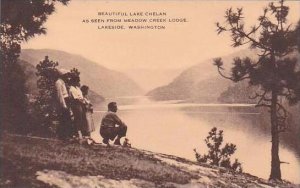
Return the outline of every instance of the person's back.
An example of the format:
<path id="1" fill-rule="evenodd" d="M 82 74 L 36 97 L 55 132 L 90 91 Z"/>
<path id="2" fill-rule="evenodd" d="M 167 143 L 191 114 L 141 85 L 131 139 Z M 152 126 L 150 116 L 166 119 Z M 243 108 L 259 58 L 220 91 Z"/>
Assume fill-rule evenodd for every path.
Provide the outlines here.
<path id="1" fill-rule="evenodd" d="M 60 78 L 59 77 L 55 83 L 56 90 L 57 94 L 57 98 L 61 108 L 65 108 L 65 109 L 67 108 L 66 99 L 67 98 L 69 97 L 66 87 L 65 82 Z"/>
<path id="2" fill-rule="evenodd" d="M 123 122 L 121 120 L 116 114 L 117 108 L 117 106 L 115 102 L 112 102 L 108 104 L 108 112 L 105 113 L 102 119 L 101 124 L 100 130 L 100 134 L 103 138 L 103 143 L 108 144 L 109 139 L 110 140 L 114 140 L 117 135 L 117 138 L 114 143 L 114 144 L 119 145 L 121 145 L 120 140 L 120 138 L 126 136 L 127 128 L 126 124 Z"/>
<path id="3" fill-rule="evenodd" d="M 108 127 L 116 127 L 116 125 L 122 126 L 126 126 L 116 114 L 117 113 L 109 111 L 105 113 L 103 117 L 101 122 L 101 126 Z"/>
<path id="4" fill-rule="evenodd" d="M 58 135 L 60 139 L 65 140 L 66 140 L 72 137 L 72 124 L 70 111 L 69 106 L 69 96 L 65 81 L 64 80 L 67 76 L 68 72 L 65 70 L 59 70 L 58 73 L 58 78 L 55 83 L 56 92 L 57 98 L 56 108 L 59 120 Z"/>

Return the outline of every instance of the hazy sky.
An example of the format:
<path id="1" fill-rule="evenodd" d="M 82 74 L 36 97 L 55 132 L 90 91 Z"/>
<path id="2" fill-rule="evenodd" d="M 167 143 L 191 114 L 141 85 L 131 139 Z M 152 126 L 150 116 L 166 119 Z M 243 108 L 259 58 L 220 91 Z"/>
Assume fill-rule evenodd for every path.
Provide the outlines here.
<path id="1" fill-rule="evenodd" d="M 199 0 L 187 1 L 112 1 L 72 0 L 68 6 L 57 5 L 56 13 L 50 16 L 45 26 L 48 34 L 35 37 L 23 45 L 23 48 L 33 48 L 37 49 L 44 48 L 56 49 L 78 54 L 92 60 L 109 68 L 121 70 L 135 68 L 159 68 L 163 69 L 187 67 L 193 65 L 209 58 L 219 56 L 230 53 L 237 49 L 230 48 L 230 37 L 224 35 L 218 36 L 216 32 L 215 22 L 220 21 L 224 21 L 224 12 L 227 7 L 244 7 L 246 22 L 252 24 L 262 12 L 262 8 L 267 5 L 270 1 L 201 1 Z M 100 30 L 96 27 L 101 24 L 87 24 L 82 22 L 83 19 L 99 18 L 110 18 L 98 16 L 98 12 L 125 12 L 129 13 L 138 12 L 164 12 L 168 15 L 162 18 L 185 18 L 189 21 L 185 23 L 164 23 L 155 25 L 166 25 L 166 30 Z M 291 8 L 289 20 L 294 23 L 299 19 L 300 2 L 290 1 L 287 3 Z M 150 24 L 134 24 L 137 25 L 152 25 Z M 129 16 L 121 18 L 133 18 Z M 104 25 L 111 25 L 106 22 Z"/>

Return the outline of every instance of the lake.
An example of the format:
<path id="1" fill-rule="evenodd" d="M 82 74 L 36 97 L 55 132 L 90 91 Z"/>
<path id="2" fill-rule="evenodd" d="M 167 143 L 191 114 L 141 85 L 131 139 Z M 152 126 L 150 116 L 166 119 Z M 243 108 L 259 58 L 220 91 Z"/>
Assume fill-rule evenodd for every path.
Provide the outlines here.
<path id="1" fill-rule="evenodd" d="M 246 172 L 265 179 L 268 179 L 270 173 L 271 149 L 271 139 L 269 130 L 261 126 L 261 113 L 251 104 L 205 104 L 185 103 L 181 101 L 168 101 L 158 102 L 149 100 L 147 97 L 130 97 L 121 99 L 109 99 L 106 101 L 117 101 L 119 109 L 117 113 L 120 117 L 128 126 L 128 131 L 127 135 L 133 147 L 161 153 L 170 154 L 186 158 L 195 161 L 194 147 L 201 154 L 208 152 L 204 140 L 210 130 L 214 127 L 224 131 L 224 140 L 223 144 L 228 143 L 236 144 L 237 149 L 232 158 L 238 158 L 242 165 L 244 172 Z M 282 144 L 280 146 L 280 159 L 290 164 L 281 164 L 282 178 L 295 183 L 300 183 L 300 159 L 299 155 L 289 147 Z M 103 104 L 100 110 L 95 109 L 94 118 L 97 129 L 91 136 L 98 142 L 101 142 L 99 131 L 100 122 L 106 107 Z"/>

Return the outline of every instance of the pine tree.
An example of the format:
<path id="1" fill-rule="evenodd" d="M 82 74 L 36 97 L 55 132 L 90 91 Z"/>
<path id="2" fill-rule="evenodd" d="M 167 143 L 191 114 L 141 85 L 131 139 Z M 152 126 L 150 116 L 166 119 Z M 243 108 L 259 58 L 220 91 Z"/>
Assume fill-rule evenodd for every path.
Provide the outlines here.
<path id="1" fill-rule="evenodd" d="M 284 1 L 281 0 L 276 4 L 272 2 L 263 10 L 263 14 L 258 19 L 258 23 L 248 30 L 245 29 L 243 13 L 243 9 L 238 7 L 235 11 L 231 8 L 226 11 L 225 16 L 226 25 L 221 25 L 220 23 L 216 23 L 218 34 L 225 32 L 229 32 L 233 41 L 232 46 L 237 47 L 245 45 L 250 45 L 250 49 L 255 49 L 259 51 L 258 57 L 258 61 L 254 61 L 247 57 L 243 59 L 238 57 L 233 60 L 234 65 L 231 70 L 231 74 L 227 76 L 224 72 L 223 62 L 221 58 L 214 59 L 214 65 L 216 65 L 221 76 L 232 81 L 237 82 L 244 80 L 249 80 L 249 86 L 258 86 L 259 90 L 250 98 L 258 100 L 256 107 L 263 107 L 268 108 L 270 112 L 271 134 L 272 139 L 271 156 L 271 167 L 270 180 L 281 180 L 281 173 L 280 166 L 281 162 L 279 158 L 279 134 L 287 129 L 287 112 L 282 103 L 283 99 L 288 100 L 290 105 L 295 104 L 300 100 L 300 72 L 297 63 L 297 59 L 292 54 L 299 50 L 299 25 L 297 29 L 287 23 L 287 19 L 289 7 L 285 6 Z"/>
<path id="2" fill-rule="evenodd" d="M 202 155 L 197 152 L 195 148 L 194 150 L 197 161 L 203 163 L 207 163 L 216 166 L 220 166 L 231 170 L 237 172 L 242 172 L 242 168 L 241 164 L 237 159 L 232 163 L 230 159 L 231 156 L 235 153 L 236 149 L 236 145 L 231 143 L 226 143 L 224 147 L 221 148 L 221 147 L 223 143 L 223 130 L 218 131 L 216 127 L 212 128 L 205 140 L 205 142 L 209 150 L 208 149 L 208 154 L 204 154 Z"/>
<path id="3" fill-rule="evenodd" d="M 37 86 L 39 90 L 39 94 L 36 98 L 35 103 L 34 105 L 38 121 L 40 126 L 39 129 L 45 133 L 49 132 L 55 135 L 56 131 L 55 123 L 54 125 L 53 122 L 58 120 L 57 117 L 56 107 L 57 101 L 57 96 L 56 92 L 55 83 L 58 77 L 58 69 L 57 71 L 58 62 L 54 62 L 50 60 L 49 59 L 47 55 L 44 60 L 39 63 L 36 67 L 37 71 L 36 75 L 38 76 L 37 85 Z"/>
<path id="4" fill-rule="evenodd" d="M 25 85 L 25 76 L 18 62 L 18 58 L 21 51 L 21 42 L 28 40 L 36 35 L 45 34 L 46 30 L 43 26 L 47 19 L 54 11 L 56 2 L 60 2 L 66 5 L 69 0 L 36 0 L 38 1 L 30 0 L 1 0 L 1 22 L 0 26 L 1 38 L 1 47 L 0 51 L 1 59 L 0 63 L 1 67 L 0 72 L 1 84 L 1 95 L 0 99 L 1 111 L 1 122 L 2 128 L 13 128 L 19 130 L 25 128 L 20 124 L 24 125 L 26 122 L 27 105 L 26 101 L 27 101 Z"/>
<path id="5" fill-rule="evenodd" d="M 1 62 L 10 61 L 10 63 L 8 64 L 1 63 L 0 73 L 1 79 L 1 85 L 0 83 L 1 91 L 0 103 L 1 109 L 0 115 L 1 123 L 1 130 L 5 129 L 6 130 L 21 132 L 26 132 L 26 127 L 23 122 L 26 122 L 27 114 L 27 100 L 25 82 L 25 75 L 21 67 L 16 59 L 12 58 L 6 54 L 4 54 L 2 50 L 0 50 L 1 58 Z"/>

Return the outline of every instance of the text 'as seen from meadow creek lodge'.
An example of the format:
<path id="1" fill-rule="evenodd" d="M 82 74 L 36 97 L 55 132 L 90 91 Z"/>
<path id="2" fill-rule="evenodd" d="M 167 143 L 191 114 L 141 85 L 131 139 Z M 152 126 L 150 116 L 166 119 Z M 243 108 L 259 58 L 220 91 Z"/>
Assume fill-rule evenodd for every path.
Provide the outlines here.
<path id="1" fill-rule="evenodd" d="M 156 30 L 164 30 L 170 27 L 179 26 L 189 21 L 186 17 L 171 16 L 166 12 L 147 11 L 137 12 L 110 12 L 100 11 L 97 13 L 97 17 L 91 18 L 83 18 L 81 23 L 86 24 L 95 25 L 97 30 Z"/>

